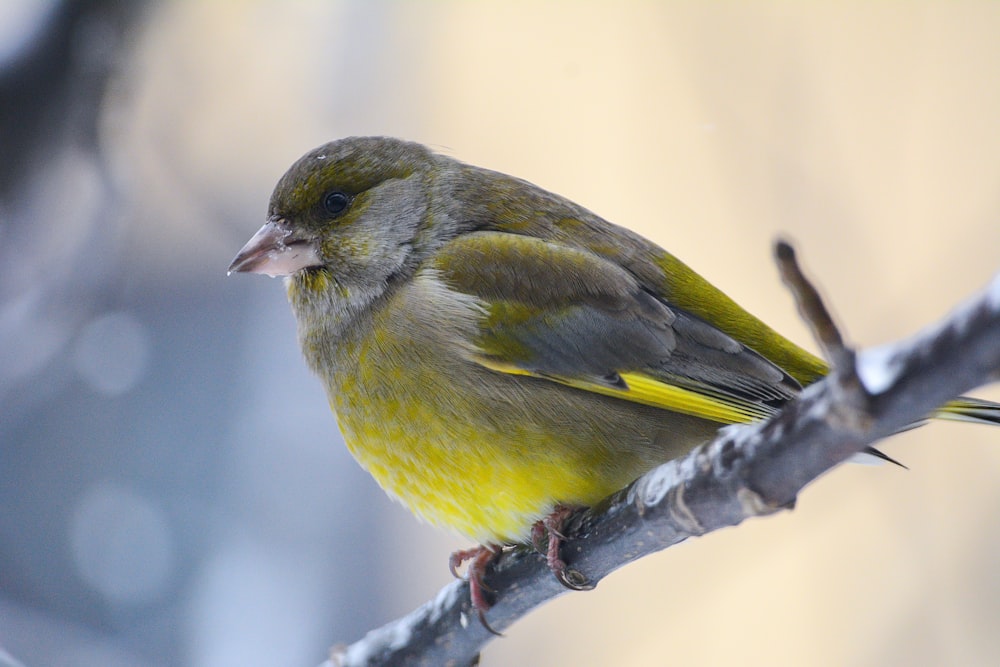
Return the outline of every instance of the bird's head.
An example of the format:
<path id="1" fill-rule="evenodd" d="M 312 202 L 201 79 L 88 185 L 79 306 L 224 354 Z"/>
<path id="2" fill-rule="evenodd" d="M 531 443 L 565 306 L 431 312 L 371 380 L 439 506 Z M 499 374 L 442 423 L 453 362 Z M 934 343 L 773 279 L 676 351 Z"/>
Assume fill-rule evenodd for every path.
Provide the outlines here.
<path id="1" fill-rule="evenodd" d="M 307 281 L 321 273 L 322 283 L 331 282 L 344 288 L 361 287 L 386 281 L 407 266 L 422 229 L 427 226 L 428 186 L 438 157 L 419 144 L 381 137 L 352 137 L 331 142 L 303 155 L 280 179 L 271 197 L 267 221 L 238 253 L 229 268 L 230 272 L 260 273 L 272 276 L 289 276 L 293 281 Z"/>

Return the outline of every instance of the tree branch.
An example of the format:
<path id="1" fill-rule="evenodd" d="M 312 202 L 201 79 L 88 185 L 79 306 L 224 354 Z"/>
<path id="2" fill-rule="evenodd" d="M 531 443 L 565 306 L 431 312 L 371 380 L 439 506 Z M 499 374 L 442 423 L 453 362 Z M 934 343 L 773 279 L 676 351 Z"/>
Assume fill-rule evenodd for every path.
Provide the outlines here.
<path id="1" fill-rule="evenodd" d="M 844 344 L 817 292 L 801 274 L 789 245 L 778 243 L 776 255 L 782 275 L 833 365 L 830 375 L 809 387 L 772 419 L 756 424 L 727 427 L 711 442 L 657 468 L 593 508 L 574 515 L 566 526 L 562 556 L 579 581 L 593 585 L 623 565 L 692 537 L 794 506 L 798 492 L 819 475 L 878 441 L 918 421 L 957 395 L 1000 378 L 1000 273 L 986 289 L 937 324 L 904 341 L 856 354 Z M 458 580 L 443 588 L 437 596 L 406 616 L 373 631 L 354 644 L 337 648 L 326 666 L 351 667 L 366 665 L 475 665 L 481 648 L 494 637 L 470 610 L 468 584 Z M 492 628 L 501 631 L 542 603 L 568 592 L 548 570 L 544 557 L 523 546 L 507 549 L 490 569 L 485 583 L 495 591 L 495 603 L 486 616 Z"/>

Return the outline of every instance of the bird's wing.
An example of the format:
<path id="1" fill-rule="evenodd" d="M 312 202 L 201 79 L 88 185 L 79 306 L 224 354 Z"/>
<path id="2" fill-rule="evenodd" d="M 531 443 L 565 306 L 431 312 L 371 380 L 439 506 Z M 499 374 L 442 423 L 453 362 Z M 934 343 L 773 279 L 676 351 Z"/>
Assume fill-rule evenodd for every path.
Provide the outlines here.
<path id="1" fill-rule="evenodd" d="M 461 235 L 437 251 L 428 267 L 451 290 L 475 297 L 483 312 L 472 344 L 478 364 L 498 372 L 538 377 L 581 389 L 725 423 L 747 422 L 766 417 L 801 389 L 797 382 L 771 362 L 694 315 L 670 305 L 646 289 L 626 269 L 595 254 L 537 238 L 497 232 L 479 232 Z"/>
<path id="2" fill-rule="evenodd" d="M 458 207 L 448 212 L 450 217 L 468 221 L 466 228 L 530 236 L 591 253 L 625 269 L 647 290 L 675 308 L 681 309 L 720 330 L 733 339 L 755 350 L 804 385 L 811 384 L 830 370 L 824 361 L 793 343 L 747 311 L 679 259 L 649 240 L 627 229 L 613 224 L 572 202 L 519 179 L 472 167 L 465 167 L 460 184 L 451 184 L 451 194 Z"/>

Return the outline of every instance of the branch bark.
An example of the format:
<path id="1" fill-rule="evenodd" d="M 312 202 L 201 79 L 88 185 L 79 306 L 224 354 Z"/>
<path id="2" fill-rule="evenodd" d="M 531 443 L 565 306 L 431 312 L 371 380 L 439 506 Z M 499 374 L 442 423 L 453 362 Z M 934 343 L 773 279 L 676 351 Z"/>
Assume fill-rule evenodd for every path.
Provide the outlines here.
<path id="1" fill-rule="evenodd" d="M 816 292 L 800 272 L 789 245 L 778 243 L 776 253 L 781 273 L 834 367 L 826 378 L 812 385 L 774 417 L 762 423 L 722 428 L 715 440 L 653 470 L 593 508 L 573 516 L 566 527 L 562 556 L 580 582 L 593 585 L 621 566 L 690 538 L 794 506 L 798 491 L 826 471 L 874 443 L 925 417 L 949 400 L 980 385 L 1000 379 L 1000 273 L 988 287 L 933 326 L 904 341 L 855 354 L 843 341 Z M 443 588 L 436 597 L 404 617 L 372 631 L 353 645 L 336 648 L 327 666 L 354 667 L 365 665 L 475 665 L 481 648 L 494 638 L 470 610 L 468 582 L 458 580 Z M 495 591 L 495 603 L 486 616 L 491 628 L 501 631 L 545 601 L 568 592 L 547 569 L 545 558 L 524 546 L 505 550 L 488 573 L 485 583 Z"/>

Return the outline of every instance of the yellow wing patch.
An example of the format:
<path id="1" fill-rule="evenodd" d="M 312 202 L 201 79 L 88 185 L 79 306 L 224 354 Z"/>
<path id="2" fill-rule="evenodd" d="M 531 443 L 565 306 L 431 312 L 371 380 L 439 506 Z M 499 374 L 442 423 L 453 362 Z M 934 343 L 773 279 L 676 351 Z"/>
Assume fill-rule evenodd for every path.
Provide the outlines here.
<path id="1" fill-rule="evenodd" d="M 507 374 L 534 377 L 559 383 L 577 389 L 591 392 L 726 424 L 745 423 L 765 419 L 774 413 L 774 408 L 721 393 L 684 387 L 663 382 L 643 373 L 628 372 L 620 374 L 625 386 L 617 387 L 582 379 L 535 373 L 516 365 L 477 355 L 476 362 L 491 370 Z"/>

